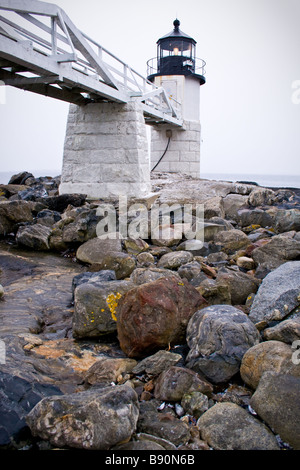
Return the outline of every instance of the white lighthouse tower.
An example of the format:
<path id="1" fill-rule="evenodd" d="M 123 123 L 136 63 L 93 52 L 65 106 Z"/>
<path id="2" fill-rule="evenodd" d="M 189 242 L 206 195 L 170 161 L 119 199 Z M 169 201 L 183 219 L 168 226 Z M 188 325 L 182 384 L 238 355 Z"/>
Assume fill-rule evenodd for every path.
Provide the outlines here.
<path id="1" fill-rule="evenodd" d="M 179 109 L 184 123 L 181 129 L 164 124 L 158 124 L 151 130 L 151 159 L 152 171 L 180 172 L 195 177 L 200 177 L 200 145 L 201 137 L 200 114 L 200 86 L 205 84 L 205 62 L 201 59 L 196 58 L 196 41 L 179 29 L 180 23 L 177 18 L 173 23 L 175 29 L 157 41 L 157 56 L 147 62 L 148 70 L 148 79 L 157 85 L 163 87 L 172 100 L 172 105 Z"/>

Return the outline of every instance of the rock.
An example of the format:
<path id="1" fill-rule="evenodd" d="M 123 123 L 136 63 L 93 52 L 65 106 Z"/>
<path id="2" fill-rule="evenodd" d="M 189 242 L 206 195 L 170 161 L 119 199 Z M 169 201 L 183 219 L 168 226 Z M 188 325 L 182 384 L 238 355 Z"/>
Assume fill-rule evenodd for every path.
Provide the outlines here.
<path id="1" fill-rule="evenodd" d="M 222 246 L 222 250 L 226 252 L 224 253 L 230 254 L 240 249 L 247 247 L 250 243 L 248 237 L 240 230 L 232 229 L 234 230 L 221 231 L 216 234 L 214 238 L 214 243 L 218 243 Z"/>
<path id="2" fill-rule="evenodd" d="M 49 240 L 51 233 L 51 228 L 40 224 L 31 225 L 25 226 L 20 227 L 16 235 L 16 242 L 20 245 L 22 245 L 35 250 L 49 250 L 50 248 L 49 244 Z"/>
<path id="3" fill-rule="evenodd" d="M 138 286 L 132 289 L 124 295 L 118 305 L 117 312 L 117 325 L 118 337 L 121 348 L 129 357 L 142 357 L 155 351 L 167 347 L 171 344 L 181 344 L 185 339 L 185 331 L 188 322 L 193 313 L 206 303 L 205 301 L 193 286 L 189 285 L 186 281 L 174 277 L 170 278 L 162 278 L 152 282 Z"/>
<path id="4" fill-rule="evenodd" d="M 254 323 L 258 323 L 262 321 L 268 323 L 274 320 L 282 320 L 294 310 L 300 303 L 300 261 L 292 261 L 283 264 L 266 276 L 258 290 L 251 307 L 249 317 Z"/>
<path id="5" fill-rule="evenodd" d="M 24 171 L 12 176 L 9 181 L 8 184 L 12 184 L 19 185 L 25 184 L 26 180 L 29 178 L 34 178 L 34 176 L 30 173 L 26 171 Z"/>
<path id="6" fill-rule="evenodd" d="M 251 270 L 255 268 L 255 263 L 253 259 L 245 256 L 239 256 L 237 260 L 237 266 L 246 270 Z"/>
<path id="7" fill-rule="evenodd" d="M 151 238 L 152 244 L 162 247 L 171 247 L 177 245 L 180 241 L 182 237 L 182 224 L 177 225 L 175 224 L 171 225 L 167 224 L 159 227 L 157 230 L 156 228 L 154 233 Z"/>
<path id="8" fill-rule="evenodd" d="M 125 248 L 128 253 L 132 254 L 137 255 L 142 252 L 146 250 L 149 246 L 144 240 L 140 239 L 125 239 L 124 242 Z"/>
<path id="9" fill-rule="evenodd" d="M 72 281 L 72 291 L 73 297 L 76 287 L 77 287 L 82 284 L 87 283 L 95 285 L 100 285 L 105 281 L 114 281 L 116 280 L 116 276 L 115 271 L 111 270 L 100 270 L 102 271 L 94 272 L 87 272 L 81 273 L 75 276 L 74 277 Z"/>
<path id="10" fill-rule="evenodd" d="M 238 220 L 238 211 L 243 208 L 248 206 L 248 196 L 239 194 L 228 194 L 223 200 L 225 214 L 228 219 L 232 219 L 236 221 Z"/>
<path id="11" fill-rule="evenodd" d="M 212 385 L 195 372 L 191 370 L 181 367 L 173 366 L 162 372 L 157 381 L 154 392 L 155 399 L 156 398 L 163 401 L 180 402 L 185 394 L 195 392 L 201 392 L 209 395 L 212 393 L 213 389 Z"/>
<path id="12" fill-rule="evenodd" d="M 37 214 L 37 218 L 36 220 L 38 224 L 45 225 L 49 227 L 51 227 L 57 222 L 61 219 L 61 215 L 57 212 L 55 211 L 51 211 L 47 209 L 44 209 Z"/>
<path id="13" fill-rule="evenodd" d="M 5 292 L 3 287 L 0 283 L 0 299 L 3 297 Z"/>
<path id="14" fill-rule="evenodd" d="M 300 378 L 294 377 L 290 375 L 267 372 L 261 378 L 259 385 L 250 402 L 251 406 L 256 412 L 274 431 L 280 435 L 281 439 L 289 444 L 296 450 L 300 450 L 300 410 L 299 406 Z"/>
<path id="15" fill-rule="evenodd" d="M 188 280 L 192 285 L 196 287 L 200 285 L 201 282 L 207 279 L 207 276 L 202 271 L 202 267 L 200 263 L 196 261 L 192 261 L 192 262 L 181 265 L 178 270 L 178 274 L 179 274 L 181 278 L 184 278 Z"/>
<path id="16" fill-rule="evenodd" d="M 116 322 L 116 310 L 119 300 L 126 292 L 134 287 L 130 281 L 104 281 L 100 283 L 95 283 L 89 282 L 80 284 L 75 290 L 74 299 L 73 336 L 77 338 L 90 337 L 97 337 L 110 334 L 115 333 L 117 329 Z"/>
<path id="17" fill-rule="evenodd" d="M 151 282 L 157 280 L 161 278 L 173 278 L 174 276 L 178 278 L 178 281 L 182 280 L 177 272 L 162 268 L 150 267 L 148 268 L 137 268 L 132 272 L 130 276 L 130 280 L 136 285 L 140 285 Z"/>
<path id="18" fill-rule="evenodd" d="M 122 252 L 122 245 L 120 239 L 108 239 L 104 240 L 99 238 L 94 238 L 82 244 L 78 249 L 76 253 L 77 258 L 81 261 L 85 263 L 91 264 L 100 263 L 103 261 L 103 257 L 108 253 Z"/>
<path id="19" fill-rule="evenodd" d="M 248 296 L 253 293 L 256 293 L 260 284 L 260 281 L 254 277 L 246 273 L 223 267 L 219 269 L 217 277 L 217 282 L 228 286 L 231 298 L 232 305 L 243 305 L 246 301 Z"/>
<path id="20" fill-rule="evenodd" d="M 74 217 L 74 211 L 69 212 L 69 217 L 71 218 L 65 217 L 63 219 L 62 236 L 64 243 L 83 243 L 95 238 L 97 234 L 97 225 L 100 219 L 97 215 L 96 210 L 92 210 L 88 207 L 85 209 L 80 207 L 77 214 L 75 211 L 75 220 Z"/>
<path id="21" fill-rule="evenodd" d="M 257 248 L 252 252 L 252 256 L 256 264 L 266 266 L 269 270 L 273 270 L 277 268 L 288 261 L 295 260 L 299 259 L 300 255 L 300 241 L 288 238 L 282 235 L 276 235 L 267 243 L 262 246 Z"/>
<path id="22" fill-rule="evenodd" d="M 231 305 L 231 294 L 229 285 L 225 281 L 225 283 L 221 280 L 217 281 L 213 279 L 207 279 L 200 283 L 200 286 L 196 288 L 205 299 L 209 305 L 213 305 L 226 304 Z"/>
<path id="23" fill-rule="evenodd" d="M 251 347 L 259 342 L 259 332 L 245 314 L 233 306 L 227 305 L 213 305 L 198 311 L 193 315 L 188 324 L 186 337 L 188 345 L 190 349 L 186 360 L 187 366 L 195 371 L 205 375 L 208 380 L 214 383 L 226 382 L 238 372 L 240 367 L 241 361 L 246 351 Z"/>
<path id="24" fill-rule="evenodd" d="M 156 444 L 166 450 L 176 450 L 176 446 L 173 444 L 168 440 L 157 437 L 150 434 L 142 433 L 137 433 L 136 435 L 137 439 L 141 442 L 145 442 L 149 441 L 153 444 Z"/>
<path id="25" fill-rule="evenodd" d="M 88 370 L 85 377 L 85 382 L 91 385 L 108 384 L 115 382 L 116 383 L 122 379 L 122 375 L 124 375 L 131 371 L 135 367 L 137 363 L 135 360 L 126 358 L 115 358 L 103 357 L 94 363 Z"/>
<path id="26" fill-rule="evenodd" d="M 200 392 L 192 391 L 194 392 L 189 392 L 184 394 L 181 401 L 181 404 L 187 414 L 189 414 L 193 416 L 197 419 L 205 412 L 207 411 L 209 407 L 208 398 L 207 396 Z"/>
<path id="27" fill-rule="evenodd" d="M 155 260 L 154 256 L 150 253 L 146 252 L 142 252 L 137 255 L 137 266 L 140 267 L 149 267 L 155 264 Z"/>
<path id="28" fill-rule="evenodd" d="M 190 252 L 186 251 L 177 251 L 169 253 L 163 255 L 160 259 L 157 265 L 158 268 L 171 269 L 176 269 L 182 265 L 192 261 L 193 257 L 193 256 Z"/>
<path id="29" fill-rule="evenodd" d="M 280 450 L 275 436 L 266 426 L 257 419 L 252 416 L 243 408 L 233 403 L 218 403 L 211 408 L 202 415 L 197 422 L 197 425 L 200 430 L 201 438 L 207 442 L 215 450 Z"/>
<path id="30" fill-rule="evenodd" d="M 106 450 L 120 443 L 125 440 L 129 440 L 136 429 L 139 412 L 138 399 L 134 390 L 126 384 L 112 387 L 94 388 L 87 391 L 66 395 L 42 399 L 27 416 L 27 422 L 33 435 L 49 441 L 52 445 L 63 448 L 67 447 L 91 450 Z"/>
<path id="31" fill-rule="evenodd" d="M 190 438 L 189 426 L 177 418 L 174 413 L 168 412 L 158 412 L 157 409 L 160 404 L 159 400 L 152 400 L 150 401 L 140 403 L 140 413 L 137 428 L 138 433 L 150 434 L 169 441 L 174 445 L 177 446 L 187 443 Z"/>
<path id="32" fill-rule="evenodd" d="M 61 393 L 58 387 L 48 384 L 27 380 L 0 370 L 0 446 L 7 446 L 13 443 L 13 441 L 18 442 L 26 435 L 26 416 L 35 405 L 43 398 L 50 395 L 57 395 Z"/>
<path id="33" fill-rule="evenodd" d="M 74 206 L 75 207 L 79 207 L 83 205 L 85 203 L 86 199 L 86 195 L 80 194 L 61 194 L 63 195 L 54 196 L 50 196 L 43 198 L 43 203 L 51 210 L 55 211 L 62 212 L 70 205 Z"/>
<path id="34" fill-rule="evenodd" d="M 273 205 L 276 199 L 276 195 L 274 191 L 270 189 L 266 188 L 258 188 L 253 190 L 252 190 L 249 196 L 248 201 L 249 205 L 254 207 L 266 205 Z"/>
<path id="35" fill-rule="evenodd" d="M 240 369 L 241 376 L 245 383 L 254 389 L 256 389 L 263 374 L 268 371 L 284 374 L 285 373 L 300 377 L 300 372 L 299 367 L 293 364 L 291 359 L 292 357 L 292 350 L 290 346 L 280 341 L 271 340 L 269 341 L 263 342 L 248 349 L 243 357 Z"/>
<path id="36" fill-rule="evenodd" d="M 196 239 L 192 239 L 190 240 L 186 240 L 180 243 L 176 248 L 176 250 L 181 251 L 190 251 L 193 255 L 194 256 L 205 256 L 207 255 L 209 251 L 208 247 L 208 243 Z"/>
<path id="37" fill-rule="evenodd" d="M 288 209 L 290 210 L 283 209 L 279 209 L 276 214 L 275 219 L 275 230 L 280 233 L 285 232 L 292 231 L 290 230 L 300 231 L 300 210 L 298 209 Z"/>
<path id="38" fill-rule="evenodd" d="M 243 407 L 248 407 L 250 404 L 250 400 L 253 393 L 251 390 L 243 386 L 235 385 L 237 384 L 231 384 L 222 394 L 222 392 L 214 396 L 217 400 L 219 402 L 231 402 Z"/>
<path id="39" fill-rule="evenodd" d="M 266 328 L 263 333 L 266 340 L 274 340 L 281 341 L 285 343 L 290 344 L 295 341 L 300 339 L 300 318 L 297 317 L 283 321 L 282 321 L 274 327 Z"/>
<path id="40" fill-rule="evenodd" d="M 156 376 L 165 370 L 181 361 L 182 357 L 180 354 L 178 354 L 163 350 L 161 350 L 153 355 L 147 357 L 141 361 L 133 368 L 132 372 L 137 375 L 144 373 L 148 375 Z"/>
<path id="41" fill-rule="evenodd" d="M 204 216 L 207 220 L 213 217 L 219 217 L 223 218 L 225 217 L 225 213 L 223 199 L 221 196 L 216 196 L 209 199 L 204 202 Z"/>
<path id="42" fill-rule="evenodd" d="M 16 232 L 20 223 L 29 223 L 33 221 L 32 208 L 30 204 L 24 201 L 0 201 L 0 235 L 4 236 L 11 232 Z"/>
<path id="43" fill-rule="evenodd" d="M 254 209 L 241 209 L 238 213 L 238 221 L 241 227 L 247 227 L 252 226 L 258 228 L 258 226 L 266 228 L 267 227 L 272 227 L 274 223 L 274 217 L 266 210 L 256 208 Z"/>

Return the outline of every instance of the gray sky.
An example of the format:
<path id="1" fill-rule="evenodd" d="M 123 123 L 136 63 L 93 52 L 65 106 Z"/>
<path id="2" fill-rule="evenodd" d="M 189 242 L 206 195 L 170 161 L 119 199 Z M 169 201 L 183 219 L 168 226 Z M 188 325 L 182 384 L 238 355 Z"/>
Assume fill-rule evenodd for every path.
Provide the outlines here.
<path id="1" fill-rule="evenodd" d="M 58 0 L 52 2 L 62 7 L 79 29 L 83 31 L 136 70 L 146 76 L 146 61 L 156 55 L 156 40 L 173 29 L 173 21 L 177 16 L 181 23 L 180 29 L 197 40 L 197 56 L 207 61 L 206 72 L 207 83 L 201 87 L 201 120 L 202 128 L 201 171 L 205 173 L 231 173 L 300 175 L 300 103 L 293 102 L 293 83 L 300 79 L 300 0 L 110 0 Z M 63 102 L 7 87 L 6 92 L 6 104 L 0 104 L 1 171 L 60 169 L 62 165 L 64 137 L 69 104 Z"/>

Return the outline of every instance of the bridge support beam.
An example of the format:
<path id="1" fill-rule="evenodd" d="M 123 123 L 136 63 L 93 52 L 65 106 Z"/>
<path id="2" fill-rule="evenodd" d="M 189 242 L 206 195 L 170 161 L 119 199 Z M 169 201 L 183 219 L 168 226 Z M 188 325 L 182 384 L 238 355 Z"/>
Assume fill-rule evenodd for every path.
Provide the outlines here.
<path id="1" fill-rule="evenodd" d="M 181 128 L 170 127 L 170 125 L 164 124 L 151 128 L 151 168 L 153 168 L 164 153 L 168 144 L 168 148 L 163 158 L 154 171 L 182 173 L 189 175 L 196 178 L 200 178 L 200 152 L 201 130 L 201 126 L 199 121 L 191 121 L 185 120 Z M 170 143 L 167 142 L 170 137 Z"/>
<path id="2" fill-rule="evenodd" d="M 151 192 L 148 147 L 145 123 L 141 104 L 133 101 L 124 104 L 116 103 L 95 103 L 82 106 L 70 105 L 65 142 L 61 185 L 60 186 L 60 194 L 69 193 L 79 193 L 86 194 L 90 199 L 117 198 L 121 195 L 125 195 L 130 198 L 147 196 Z"/>

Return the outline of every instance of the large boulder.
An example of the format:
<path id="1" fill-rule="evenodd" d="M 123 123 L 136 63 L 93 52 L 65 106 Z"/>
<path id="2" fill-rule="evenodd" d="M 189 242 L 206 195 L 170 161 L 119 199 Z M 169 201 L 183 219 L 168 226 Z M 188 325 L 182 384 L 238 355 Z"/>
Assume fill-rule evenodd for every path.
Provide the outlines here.
<path id="1" fill-rule="evenodd" d="M 300 377 L 300 370 L 299 366 L 293 364 L 292 359 L 292 350 L 290 346 L 280 341 L 270 340 L 256 345 L 247 350 L 243 357 L 240 369 L 241 376 L 244 382 L 252 388 L 256 389 L 263 374 L 268 371 L 277 373 L 294 375 Z"/>
<path id="2" fill-rule="evenodd" d="M 259 333 L 252 322 L 248 319 L 248 316 L 238 309 L 229 305 L 213 305 L 198 311 L 193 315 L 188 324 L 186 338 L 190 350 L 187 357 L 187 366 L 195 371 L 205 375 L 208 380 L 214 383 L 221 383 L 227 381 L 236 374 L 239 370 L 242 358 L 246 351 L 255 344 L 259 343 L 260 339 Z"/>
<path id="3" fill-rule="evenodd" d="M 215 450 L 280 450 L 275 436 L 266 426 L 240 406 L 233 403 L 218 403 L 211 408 L 202 415 L 197 422 L 197 425 L 200 430 L 201 437 Z"/>
<path id="4" fill-rule="evenodd" d="M 266 372 L 261 378 L 259 385 L 250 401 L 250 405 L 256 412 L 274 431 L 280 435 L 281 439 L 289 444 L 296 450 L 300 450 L 300 409 L 299 405 L 300 383 L 300 378 L 292 376 L 288 374 L 279 374 L 272 372 Z"/>
<path id="5" fill-rule="evenodd" d="M 187 324 L 194 312 L 206 304 L 206 302 L 194 287 L 189 284 L 186 280 L 180 280 L 176 277 L 168 278 L 161 278 L 155 281 L 138 286 L 132 289 L 123 296 L 119 302 L 117 309 L 117 326 L 118 336 L 121 348 L 129 357 L 142 357 L 159 349 L 167 347 L 171 344 L 180 344 L 185 341 L 185 334 Z"/>
<path id="6" fill-rule="evenodd" d="M 300 304 L 300 261 L 292 261 L 283 264 L 266 276 L 258 290 L 251 307 L 249 317 L 255 323 L 264 322 L 267 324 L 272 321 L 285 319 L 284 318 L 288 315 Z"/>
<path id="7" fill-rule="evenodd" d="M 134 390 L 125 384 L 111 387 L 95 388 L 82 392 L 42 399 L 31 411 L 27 417 L 27 422 L 33 435 L 48 441 L 58 447 L 67 447 L 91 450 L 105 450 L 125 440 L 129 440 L 135 431 L 139 413 L 138 397 Z"/>
<path id="8" fill-rule="evenodd" d="M 115 281 L 103 281 L 98 283 L 86 282 L 80 284 L 75 288 L 74 297 L 73 336 L 77 338 L 90 337 L 98 337 L 115 333 L 117 329 L 116 322 L 116 310 L 119 300 L 126 292 L 134 287 L 133 283 L 129 281 Z"/>

